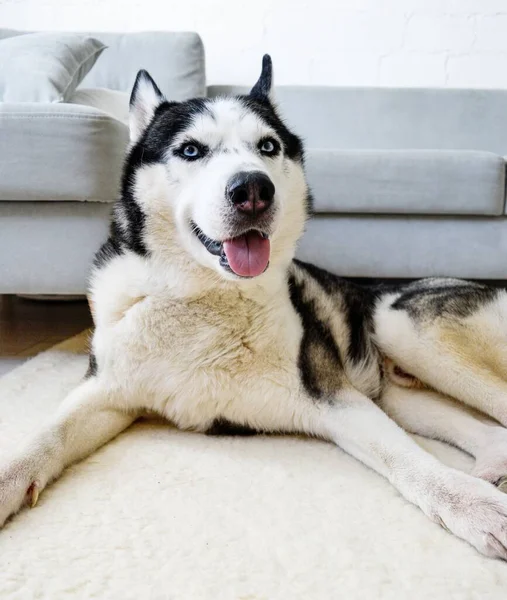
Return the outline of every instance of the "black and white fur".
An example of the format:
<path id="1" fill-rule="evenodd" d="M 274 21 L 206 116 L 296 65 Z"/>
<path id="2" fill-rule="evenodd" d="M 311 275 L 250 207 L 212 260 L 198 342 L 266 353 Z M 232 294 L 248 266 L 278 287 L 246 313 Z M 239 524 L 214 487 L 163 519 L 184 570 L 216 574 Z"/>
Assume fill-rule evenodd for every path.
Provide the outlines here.
<path id="1" fill-rule="evenodd" d="M 34 504 L 40 491 L 68 465 L 90 454 L 146 412 L 157 412 L 181 428 L 204 433 L 298 432 L 332 441 L 382 475 L 432 519 L 489 556 L 507 558 L 507 497 L 498 490 L 507 474 L 507 316 L 507 292 L 457 280 L 428 280 L 398 288 L 364 288 L 292 258 L 312 203 L 304 174 L 302 141 L 285 127 L 271 101 L 271 60 L 265 56 L 261 76 L 249 96 L 191 100 L 180 103 L 166 101 L 146 71 L 138 74 L 131 101 L 131 142 L 125 165 L 120 198 L 115 205 L 109 239 L 97 255 L 91 278 L 90 295 L 95 324 L 88 376 L 65 400 L 49 424 L 0 468 L 0 526 L 27 501 Z M 237 275 L 224 251 L 227 241 L 250 232 L 260 244 L 270 243 L 269 263 L 263 273 L 251 278 Z M 476 456 L 474 476 L 448 468 L 418 446 L 404 430 L 449 442 Z M 239 199 L 230 195 L 239 174 L 248 178 L 253 173 L 259 182 Z"/>

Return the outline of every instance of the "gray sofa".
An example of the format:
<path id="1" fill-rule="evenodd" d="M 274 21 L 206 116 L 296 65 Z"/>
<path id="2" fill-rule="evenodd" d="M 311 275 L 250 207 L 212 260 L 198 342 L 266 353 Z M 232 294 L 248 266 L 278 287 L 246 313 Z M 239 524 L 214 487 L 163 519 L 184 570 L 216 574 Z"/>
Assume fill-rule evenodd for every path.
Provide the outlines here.
<path id="1" fill-rule="evenodd" d="M 440 275 L 485 279 L 507 278 L 507 225 L 505 213 L 505 155 L 507 151 L 507 91 L 306 87 L 281 87 L 276 90 L 280 108 L 288 123 L 306 140 L 308 177 L 314 192 L 316 212 L 299 247 L 299 256 L 349 277 L 406 278 Z M 93 34 L 108 45 L 80 88 L 106 88 L 120 92 L 117 103 L 96 104 L 80 91 L 70 104 L 0 104 L 0 293 L 57 294 L 80 294 L 85 291 L 87 272 L 94 253 L 106 236 L 111 204 L 115 199 L 128 132 L 125 117 L 127 97 L 139 67 L 148 69 L 169 99 L 182 99 L 194 95 L 244 92 L 243 88 L 221 86 L 205 88 L 204 50 L 197 34 L 175 33 Z M 20 32 L 0 30 L 0 39 Z"/>

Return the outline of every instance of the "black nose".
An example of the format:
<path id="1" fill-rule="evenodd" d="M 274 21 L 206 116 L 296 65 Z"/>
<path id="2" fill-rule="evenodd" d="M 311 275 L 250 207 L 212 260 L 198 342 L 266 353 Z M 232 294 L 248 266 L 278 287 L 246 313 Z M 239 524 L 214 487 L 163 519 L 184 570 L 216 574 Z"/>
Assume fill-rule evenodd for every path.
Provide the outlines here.
<path id="1" fill-rule="evenodd" d="M 240 172 L 234 175 L 230 180 L 227 187 L 227 195 L 237 210 L 254 217 L 261 214 L 267 210 L 272 204 L 275 192 L 275 186 L 267 175 L 258 171 Z"/>

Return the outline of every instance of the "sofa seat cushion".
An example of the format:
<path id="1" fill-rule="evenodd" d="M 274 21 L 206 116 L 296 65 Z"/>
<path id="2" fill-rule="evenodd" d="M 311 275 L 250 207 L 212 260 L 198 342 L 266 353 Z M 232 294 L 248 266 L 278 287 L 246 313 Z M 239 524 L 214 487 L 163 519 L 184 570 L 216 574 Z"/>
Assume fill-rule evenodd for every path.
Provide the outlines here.
<path id="1" fill-rule="evenodd" d="M 128 126 L 117 117 L 90 106 L 67 104 L 40 104 L 34 103 L 14 104 L 0 104 L 0 129 L 2 141 L 0 145 L 0 200 L 13 201 L 83 201 L 111 202 L 116 198 L 125 150 L 129 137 Z"/>
<path id="2" fill-rule="evenodd" d="M 384 214 L 444 215 L 474 215 L 491 216 L 503 214 L 505 199 L 505 162 L 502 157 L 486 151 L 426 150 L 308 150 L 305 166 L 314 197 L 314 208 L 317 213 L 361 213 Z"/>

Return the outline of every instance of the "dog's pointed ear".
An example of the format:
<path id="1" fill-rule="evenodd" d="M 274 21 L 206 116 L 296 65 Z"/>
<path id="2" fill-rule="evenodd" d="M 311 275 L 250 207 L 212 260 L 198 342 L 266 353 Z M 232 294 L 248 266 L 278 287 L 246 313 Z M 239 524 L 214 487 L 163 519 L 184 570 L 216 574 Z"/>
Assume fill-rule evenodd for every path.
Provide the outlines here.
<path id="1" fill-rule="evenodd" d="M 160 90 L 148 72 L 144 70 L 140 70 L 137 75 L 131 95 L 130 100 L 130 109 L 129 118 L 130 136 L 131 142 L 137 141 L 150 122 L 154 114 L 156 109 L 165 99 Z"/>
<path id="2" fill-rule="evenodd" d="M 272 61 L 270 55 L 264 54 L 262 62 L 262 68 L 260 76 L 258 80 L 251 90 L 250 92 L 250 96 L 258 98 L 270 98 L 272 90 L 273 74 Z"/>

